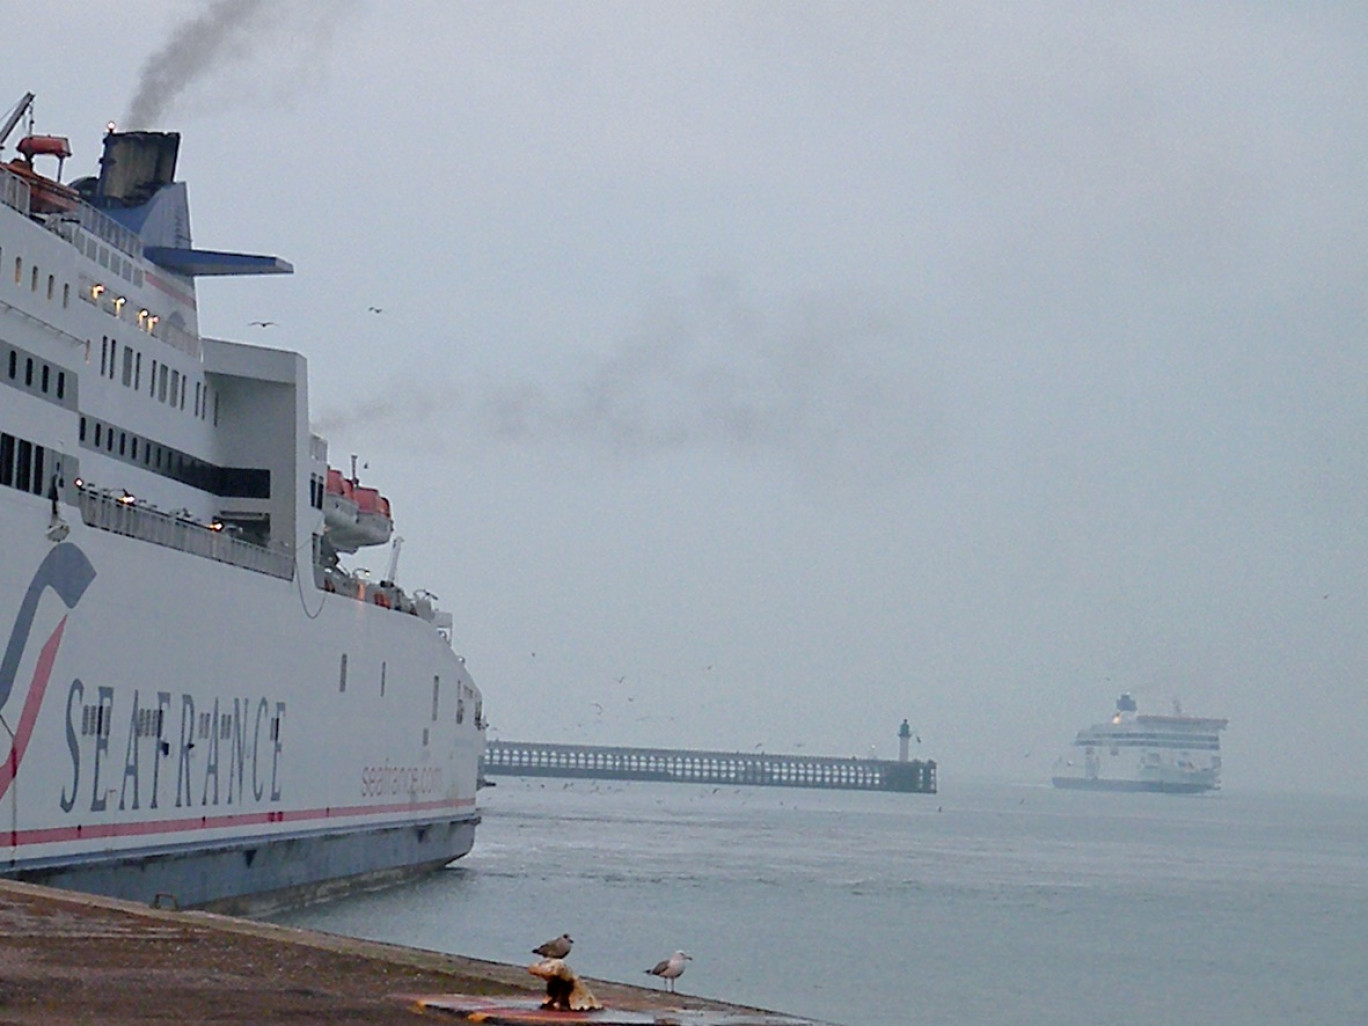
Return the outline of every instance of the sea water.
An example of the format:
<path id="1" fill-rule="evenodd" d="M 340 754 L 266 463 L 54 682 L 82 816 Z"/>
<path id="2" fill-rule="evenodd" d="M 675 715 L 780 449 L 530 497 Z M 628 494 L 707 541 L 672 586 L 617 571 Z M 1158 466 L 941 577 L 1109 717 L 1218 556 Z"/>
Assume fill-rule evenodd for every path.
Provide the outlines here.
<path id="1" fill-rule="evenodd" d="M 849 1026 L 1180 1024 L 1368 1024 L 1368 802 L 1357 799 L 1224 793 L 1202 796 L 1103 794 L 990 784 L 945 787 L 936 795 L 501 778 L 481 795 L 482 819 L 474 851 L 454 866 L 410 885 L 288 913 L 280 922 L 517 964 L 532 963 L 531 947 L 566 931 L 576 940 L 570 961 L 583 976 L 658 986 L 643 970 L 680 948 L 693 955 L 679 990 Z"/>

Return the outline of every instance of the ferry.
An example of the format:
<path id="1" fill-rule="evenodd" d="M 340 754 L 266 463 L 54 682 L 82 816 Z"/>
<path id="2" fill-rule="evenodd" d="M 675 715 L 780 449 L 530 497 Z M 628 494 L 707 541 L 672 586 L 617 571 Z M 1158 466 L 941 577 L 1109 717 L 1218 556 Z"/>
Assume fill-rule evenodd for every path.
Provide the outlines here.
<path id="1" fill-rule="evenodd" d="M 1136 700 L 1127 692 L 1118 698 L 1114 715 L 1108 721 L 1079 730 L 1069 754 L 1059 760 L 1051 783 L 1058 788 L 1115 791 L 1135 791 L 1192 794 L 1220 789 L 1220 733 L 1229 722 L 1225 719 L 1185 716 L 1176 702 L 1172 715 L 1139 714 Z"/>
<path id="2" fill-rule="evenodd" d="M 389 499 L 330 461 L 328 442 L 310 430 L 306 360 L 298 353 L 201 335 L 195 289 L 200 277 L 292 273 L 278 257 L 196 248 L 191 241 L 187 185 L 175 179 L 179 133 L 107 129 L 98 174 L 63 183 L 60 168 L 72 152 L 66 137 L 34 135 L 30 93 L 0 123 L 0 758 L 0 875 L 151 903 L 252 913 L 389 882 L 445 865 L 471 850 L 478 819 L 475 784 L 486 731 L 482 695 L 453 645 L 453 621 L 429 591 L 404 589 L 396 580 L 400 544 Z M 348 566 L 349 557 L 368 547 L 387 568 L 383 576 Z M 27 115 L 28 129 L 6 160 L 7 141 Z"/>

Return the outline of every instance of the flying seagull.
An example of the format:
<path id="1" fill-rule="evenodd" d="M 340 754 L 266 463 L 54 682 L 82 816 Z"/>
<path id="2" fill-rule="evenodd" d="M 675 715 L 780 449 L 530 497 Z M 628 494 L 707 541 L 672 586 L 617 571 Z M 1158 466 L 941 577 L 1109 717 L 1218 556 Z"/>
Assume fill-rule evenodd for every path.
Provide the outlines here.
<path id="1" fill-rule="evenodd" d="M 383 308 L 375 306 L 368 306 L 368 312 L 379 314 L 384 312 Z"/>
<path id="2" fill-rule="evenodd" d="M 574 942 L 568 933 L 564 933 L 558 937 L 548 941 L 533 949 L 533 953 L 548 958 L 564 959 L 569 953 Z"/>
<path id="3" fill-rule="evenodd" d="M 674 981 L 684 973 L 686 960 L 692 960 L 692 956 L 682 951 L 677 951 L 667 959 L 660 962 L 652 968 L 644 971 L 647 974 L 654 975 L 665 979 L 667 991 L 674 992 L 675 987 Z"/>
<path id="4" fill-rule="evenodd" d="M 270 320 L 259 320 L 255 321 L 249 322 L 249 326 L 264 328 L 278 325 L 276 324 L 278 323 Z"/>

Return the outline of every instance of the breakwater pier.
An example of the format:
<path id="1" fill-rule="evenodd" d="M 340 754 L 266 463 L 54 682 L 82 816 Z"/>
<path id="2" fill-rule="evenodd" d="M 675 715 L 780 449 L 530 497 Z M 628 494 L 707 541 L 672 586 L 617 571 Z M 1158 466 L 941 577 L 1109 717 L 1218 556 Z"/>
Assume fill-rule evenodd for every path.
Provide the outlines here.
<path id="1" fill-rule="evenodd" d="M 936 794 L 936 762 L 929 760 L 887 760 L 698 750 L 600 746 L 500 740 L 488 741 L 482 766 L 482 777 L 509 776 L 570 778 L 586 779 L 885 791 Z"/>

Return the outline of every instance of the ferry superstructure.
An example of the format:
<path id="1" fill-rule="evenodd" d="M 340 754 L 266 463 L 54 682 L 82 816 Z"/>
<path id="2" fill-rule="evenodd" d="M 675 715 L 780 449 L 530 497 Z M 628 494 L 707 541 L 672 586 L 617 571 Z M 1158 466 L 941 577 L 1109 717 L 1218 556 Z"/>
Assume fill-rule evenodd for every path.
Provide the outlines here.
<path id="1" fill-rule="evenodd" d="M 1093 790 L 1197 793 L 1219 789 L 1221 768 L 1220 733 L 1228 724 L 1226 719 L 1185 716 L 1176 707 L 1172 715 L 1139 714 L 1136 700 L 1127 692 L 1120 696 L 1111 720 L 1079 730 L 1069 754 L 1058 761 L 1052 782 L 1055 787 Z"/>
<path id="2" fill-rule="evenodd" d="M 427 592 L 408 593 L 393 582 L 398 551 L 387 499 L 328 462 L 327 442 L 310 431 L 305 359 L 297 353 L 203 337 L 195 314 L 198 277 L 291 272 L 275 257 L 197 249 L 192 246 L 186 185 L 174 180 L 179 134 L 108 131 L 98 176 L 62 184 L 59 166 L 71 152 L 65 137 L 33 135 L 31 117 L 15 158 L 0 161 L 0 639 L 0 874 L 145 901 L 252 911 L 440 867 L 470 850 L 478 817 L 474 796 L 485 725 L 481 693 L 452 646 L 452 621 Z M 393 540 L 384 580 L 343 566 L 345 555 Z M 0 148 L 32 103 L 28 94 L 0 129 Z"/>

